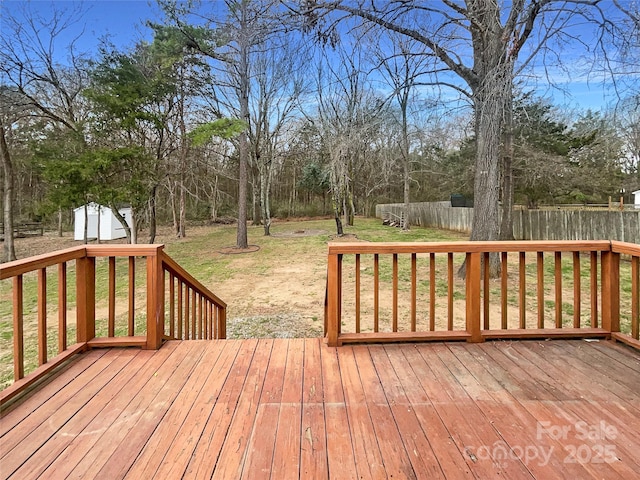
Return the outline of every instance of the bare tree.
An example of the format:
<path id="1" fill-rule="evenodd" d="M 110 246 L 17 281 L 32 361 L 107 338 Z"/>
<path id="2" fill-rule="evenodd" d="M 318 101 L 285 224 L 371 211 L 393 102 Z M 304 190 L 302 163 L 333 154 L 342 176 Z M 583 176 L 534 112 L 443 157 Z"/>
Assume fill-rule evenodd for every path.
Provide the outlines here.
<path id="1" fill-rule="evenodd" d="M 328 34 L 344 17 L 332 21 L 325 14 L 338 11 L 389 31 L 396 32 L 424 45 L 439 61 L 439 70 L 443 73 L 434 77 L 434 84 L 448 86 L 468 97 L 474 107 L 476 148 L 474 190 L 475 194 L 472 240 L 494 241 L 499 239 L 499 208 L 501 137 L 505 108 L 511 100 L 510 95 L 518 60 L 520 68 L 531 61 L 544 47 L 549 38 L 563 29 L 572 18 L 594 18 L 588 14 L 591 9 L 600 14 L 597 1 L 581 0 L 517 0 L 506 3 L 482 0 L 467 0 L 464 4 L 450 0 L 420 4 L 401 0 L 369 1 L 345 1 L 332 2 L 310 1 L 303 2 L 302 12 L 310 23 L 320 27 L 327 38 L 334 38 L 336 34 Z M 491 275 L 496 275 L 499 270 L 498 258 L 492 258 Z M 533 38 L 535 42 L 520 58 L 523 48 Z"/>
<path id="2" fill-rule="evenodd" d="M 81 21 L 84 7 L 78 5 L 70 10 L 54 6 L 50 18 L 44 18 L 32 11 L 29 3 L 12 5 L 19 11 L 9 11 L 7 5 L 0 6 L 3 32 L 0 36 L 0 71 L 3 89 L 11 89 L 11 95 L 3 95 L 3 114 L 10 109 L 28 111 L 30 115 L 51 123 L 58 127 L 78 133 L 83 115 L 81 93 L 87 82 L 86 58 L 78 54 L 76 48 L 77 36 L 67 46 L 67 65 L 61 65 L 56 51 L 60 38 Z M 5 130 L 10 128 L 10 120 L 4 117 L 0 126 L 2 133 L 0 142 L 4 175 L 4 186 L 5 258 L 16 259 L 12 238 L 14 220 L 13 203 L 14 171 Z"/>
<path id="3" fill-rule="evenodd" d="M 282 144 L 286 136 L 287 125 L 293 120 L 293 115 L 298 108 L 301 95 L 310 89 L 306 67 L 310 62 L 304 46 L 282 35 L 273 35 L 264 41 L 260 49 L 252 54 L 252 81 L 250 95 L 251 126 L 249 130 L 252 159 L 258 171 L 261 215 L 264 220 L 264 234 L 269 236 L 271 222 L 270 199 L 271 184 L 280 152 L 284 149 Z"/>
<path id="4" fill-rule="evenodd" d="M 617 127 L 624 142 L 623 168 L 628 175 L 625 188 L 629 193 L 640 188 L 640 96 L 636 96 L 625 99 L 619 103 L 617 110 Z"/>
<path id="5" fill-rule="evenodd" d="M 14 216 L 13 212 L 14 198 L 14 178 L 13 167 L 9 150 L 5 136 L 5 126 L 2 114 L 0 116 L 0 154 L 2 162 L 3 172 L 3 202 L 4 206 L 3 210 L 4 232 L 3 254 L 2 259 L 3 262 L 16 260 L 16 256 L 13 236 L 14 226 Z"/>
<path id="6" fill-rule="evenodd" d="M 379 65 L 379 70 L 392 89 L 390 97 L 395 99 L 399 108 L 400 117 L 398 121 L 400 125 L 401 133 L 399 141 L 399 148 L 403 169 L 403 189 L 404 215 L 402 219 L 402 230 L 410 230 L 410 202 L 411 168 L 409 118 L 409 104 L 420 81 L 420 76 L 428 72 L 427 63 L 431 58 L 423 52 L 424 46 L 407 37 L 394 33 L 390 33 L 390 49 L 381 48 L 382 39 L 378 38 L 373 41 L 378 46 L 372 49 L 374 57 Z"/>
<path id="7" fill-rule="evenodd" d="M 376 131 L 383 117 L 380 111 L 386 107 L 385 102 L 374 93 L 361 67 L 363 52 L 357 49 L 350 53 L 338 49 L 339 60 L 336 64 L 326 63 L 328 71 L 319 70 L 317 89 L 318 106 L 317 125 L 328 159 L 330 186 L 338 235 L 343 234 L 343 223 L 353 225 L 355 212 L 354 185 L 357 176 L 361 174 L 361 169 L 374 142 L 370 133 Z M 344 217 L 344 222 L 340 219 L 341 213 Z"/>
<path id="8" fill-rule="evenodd" d="M 50 18 L 45 18 L 31 11 L 29 2 L 16 7 L 20 9 L 21 19 L 3 8 L 3 34 L 0 38 L 0 71 L 3 75 L 3 82 L 17 91 L 21 96 L 21 102 L 35 111 L 39 116 L 76 132 L 83 117 L 81 93 L 87 84 L 87 58 L 77 52 L 76 44 L 82 33 L 65 46 L 68 56 L 64 65 L 61 62 L 60 52 L 55 49 L 60 47 L 60 38 L 80 22 L 83 14 L 82 6 L 78 5 L 71 10 L 54 7 Z"/>
<path id="9" fill-rule="evenodd" d="M 251 125 L 250 107 L 251 69 L 251 54 L 274 32 L 275 18 L 274 10 L 275 0 L 225 0 L 223 10 L 216 4 L 211 4 L 209 12 L 192 3 L 185 6 L 174 0 L 160 0 L 160 4 L 171 22 L 188 38 L 190 47 L 214 61 L 218 74 L 216 81 L 221 89 L 218 95 L 227 93 L 226 107 L 236 113 L 237 118 L 247 126 Z M 238 219 L 236 247 L 242 249 L 248 247 L 247 232 L 247 192 L 250 155 L 249 131 L 244 130 L 236 139 L 239 159 L 238 180 Z M 189 25 L 185 19 L 188 14 L 192 14 L 203 20 L 204 26 Z"/>

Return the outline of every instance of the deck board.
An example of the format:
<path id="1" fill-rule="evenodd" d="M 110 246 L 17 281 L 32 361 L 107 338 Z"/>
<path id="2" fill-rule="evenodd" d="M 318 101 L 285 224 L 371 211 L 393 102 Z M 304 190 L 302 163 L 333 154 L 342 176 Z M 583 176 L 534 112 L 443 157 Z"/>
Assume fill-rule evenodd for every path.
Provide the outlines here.
<path id="1" fill-rule="evenodd" d="M 447 343 L 404 345 L 360 345 L 329 348 L 319 339 L 263 339 L 259 340 L 171 341 L 157 351 L 118 348 L 85 352 L 45 383 L 3 412 L 0 418 L 0 478 L 28 479 L 33 478 L 259 478 L 288 479 L 301 478 L 425 478 L 640 478 L 640 355 L 627 347 L 605 341 L 510 341 L 479 344 Z"/>

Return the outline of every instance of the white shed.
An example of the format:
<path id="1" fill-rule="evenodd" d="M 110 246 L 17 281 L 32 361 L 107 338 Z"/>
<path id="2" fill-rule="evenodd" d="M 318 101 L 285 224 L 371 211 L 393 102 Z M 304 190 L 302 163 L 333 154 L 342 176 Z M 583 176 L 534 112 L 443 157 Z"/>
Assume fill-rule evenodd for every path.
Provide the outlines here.
<path id="1" fill-rule="evenodd" d="M 639 209 L 640 209 L 640 190 L 637 190 L 631 193 L 634 195 L 634 208 Z"/>
<path id="2" fill-rule="evenodd" d="M 125 229 L 109 207 L 104 206 L 93 203 L 86 204 L 87 210 L 87 239 L 112 240 L 126 237 Z M 84 240 L 85 211 L 85 207 L 81 206 L 74 210 L 74 240 Z M 119 213 L 124 217 L 129 227 L 132 227 L 132 213 L 129 207 L 119 209 Z"/>

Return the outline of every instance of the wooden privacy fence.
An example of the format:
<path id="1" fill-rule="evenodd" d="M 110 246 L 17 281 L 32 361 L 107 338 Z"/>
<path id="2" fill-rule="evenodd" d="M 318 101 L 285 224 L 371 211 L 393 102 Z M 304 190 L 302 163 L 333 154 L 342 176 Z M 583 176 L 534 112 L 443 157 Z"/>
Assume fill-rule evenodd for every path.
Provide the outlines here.
<path id="1" fill-rule="evenodd" d="M 487 339 L 570 338 L 611 337 L 639 348 L 639 270 L 640 246 L 621 242 L 597 241 L 541 241 L 533 242 L 387 243 L 329 243 L 327 289 L 325 313 L 325 334 L 330 347 L 346 343 L 442 340 L 462 340 L 479 343 Z M 500 266 L 500 277 L 493 279 L 489 275 L 490 255 Z M 458 277 L 458 269 L 467 262 L 463 278 Z"/>
<path id="2" fill-rule="evenodd" d="M 513 235 L 516 240 L 550 241 L 615 240 L 630 243 L 640 243 L 640 209 L 618 210 L 604 210 L 574 209 L 564 206 L 554 210 L 547 209 L 531 210 L 514 209 L 513 214 Z M 450 202 L 422 202 L 410 204 L 409 220 L 411 225 L 416 225 L 465 232 L 471 232 L 473 217 L 473 208 L 452 207 Z M 398 216 L 404 209 L 404 204 L 377 204 L 376 209 L 376 217 L 384 219 L 390 214 Z"/>
<path id="3" fill-rule="evenodd" d="M 86 245 L 4 264 L 0 268 L 0 280 L 12 280 L 11 286 L 3 284 L 2 295 L 12 298 L 13 346 L 13 384 L 0 393 L 0 404 L 7 401 L 77 353 L 96 347 L 134 346 L 157 350 L 165 339 L 221 339 L 226 337 L 226 304 L 187 272 L 163 251 L 163 245 Z M 49 322 L 50 316 L 55 316 L 57 321 Z M 30 371 L 25 375 L 25 364 Z"/>

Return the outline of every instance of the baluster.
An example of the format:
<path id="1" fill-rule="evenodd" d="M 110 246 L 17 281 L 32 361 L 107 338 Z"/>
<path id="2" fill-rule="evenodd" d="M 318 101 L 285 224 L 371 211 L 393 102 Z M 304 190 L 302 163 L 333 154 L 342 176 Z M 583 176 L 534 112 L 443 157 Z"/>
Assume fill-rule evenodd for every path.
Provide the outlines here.
<path id="1" fill-rule="evenodd" d="M 554 270 L 555 290 L 555 323 L 556 328 L 560 329 L 563 325 L 562 310 L 563 310 L 562 305 L 562 253 L 558 251 L 555 254 Z"/>
<path id="2" fill-rule="evenodd" d="M 544 329 L 545 325 L 545 311 L 544 313 L 545 304 L 544 295 L 545 297 L 544 282 L 544 252 L 537 252 L 537 259 L 536 263 L 537 269 L 537 313 L 538 315 L 537 328 Z"/>
<path id="3" fill-rule="evenodd" d="M 115 257 L 109 257 L 108 260 L 108 337 L 115 337 L 115 317 L 116 277 L 115 273 L 116 265 L 116 261 Z"/>
<path id="4" fill-rule="evenodd" d="M 448 313 L 447 330 L 452 332 L 453 328 L 453 324 L 454 286 L 453 252 L 448 252 L 447 256 L 448 272 Z"/>
<path id="5" fill-rule="evenodd" d="M 355 257 L 355 332 L 360 333 L 361 298 L 360 285 L 360 264 L 361 260 L 360 258 L 360 254 L 356 254 Z"/>
<path id="6" fill-rule="evenodd" d="M 501 257 L 501 325 L 501 329 L 505 330 L 508 329 L 508 252 L 502 252 Z"/>
<path id="7" fill-rule="evenodd" d="M 37 302 L 38 306 L 38 357 L 39 365 L 44 365 L 47 361 L 47 293 L 46 268 L 42 268 L 38 270 L 38 298 Z"/>
<path id="8" fill-rule="evenodd" d="M 526 329 L 526 252 L 519 252 L 519 329 Z"/>
<path id="9" fill-rule="evenodd" d="M 61 353 L 66 350 L 67 346 L 67 266 L 66 262 L 63 262 L 58 265 L 58 328 L 59 332 L 58 341 L 58 352 Z"/>
<path id="10" fill-rule="evenodd" d="M 192 307 L 191 314 L 191 339 L 196 339 L 197 334 L 196 319 L 197 310 L 196 297 L 196 293 L 195 289 L 191 288 L 191 303 Z"/>
<path id="11" fill-rule="evenodd" d="M 435 253 L 430 253 L 429 262 L 429 271 L 430 303 L 430 308 L 429 327 L 430 331 L 435 331 L 435 317 L 436 295 L 436 272 Z"/>
<path id="12" fill-rule="evenodd" d="M 170 312 L 170 332 L 169 334 L 171 338 L 175 338 L 176 329 L 175 328 L 175 293 L 175 276 L 171 271 L 169 274 L 169 304 Z"/>
<path id="13" fill-rule="evenodd" d="M 598 281 L 597 277 L 598 273 L 598 263 L 597 258 L 598 254 L 596 251 L 592 251 L 590 257 L 590 288 L 591 310 L 591 328 L 597 328 L 599 323 L 598 306 Z"/>
<path id="14" fill-rule="evenodd" d="M 24 341 L 23 314 L 24 310 L 23 301 L 23 275 L 18 275 L 13 278 L 13 325 L 14 373 L 14 379 L 17 380 L 24 378 Z"/>
<path id="15" fill-rule="evenodd" d="M 183 300 L 183 282 L 178 278 L 177 301 L 178 306 L 177 311 L 177 338 L 183 340 L 183 307 L 184 309 Z"/>
<path id="16" fill-rule="evenodd" d="M 203 340 L 204 325 L 203 304 L 203 298 L 201 294 L 198 294 L 198 333 L 197 338 L 201 340 L 202 338 Z"/>
<path id="17" fill-rule="evenodd" d="M 639 340 L 640 320 L 640 290 L 639 285 L 640 261 L 640 257 L 634 255 L 631 260 L 631 280 L 632 284 L 631 289 L 631 334 L 634 339 Z"/>
<path id="18" fill-rule="evenodd" d="M 128 329 L 128 335 L 133 337 L 135 328 L 134 329 L 135 321 L 135 276 L 136 262 L 135 257 L 131 256 L 129 258 L 128 276 L 129 276 L 129 293 Z"/>
<path id="19" fill-rule="evenodd" d="M 184 339 L 189 341 L 190 337 L 190 301 L 189 286 L 185 282 L 185 294 L 184 298 L 185 304 L 184 327 Z"/>
<path id="20" fill-rule="evenodd" d="M 397 333 L 398 329 L 398 255 L 393 253 L 393 288 L 393 303 L 392 326 L 392 331 Z"/>
<path id="21" fill-rule="evenodd" d="M 488 252 L 484 252 L 482 266 L 483 264 L 483 327 L 485 331 L 490 329 L 490 277 L 489 267 L 490 257 Z"/>
<path id="22" fill-rule="evenodd" d="M 581 328 L 581 276 L 580 253 L 578 250 L 573 253 L 573 311 L 574 309 L 573 318 L 573 328 Z"/>
<path id="23" fill-rule="evenodd" d="M 379 332 L 379 255 L 374 253 L 374 332 Z"/>
<path id="24" fill-rule="evenodd" d="M 417 256 L 414 252 L 411 256 L 411 331 L 414 332 L 416 331 L 416 320 L 417 298 Z"/>

